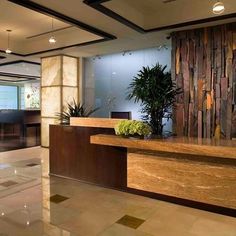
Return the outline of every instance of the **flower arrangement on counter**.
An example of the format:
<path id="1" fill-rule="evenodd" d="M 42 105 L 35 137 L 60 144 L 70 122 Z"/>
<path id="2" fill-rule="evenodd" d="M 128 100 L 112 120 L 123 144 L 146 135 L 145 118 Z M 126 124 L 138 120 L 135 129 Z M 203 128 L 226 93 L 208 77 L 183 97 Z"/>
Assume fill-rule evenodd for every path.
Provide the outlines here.
<path id="1" fill-rule="evenodd" d="M 115 127 L 115 131 L 116 135 L 119 135 L 125 137 L 137 137 L 142 138 L 151 134 L 152 131 L 150 126 L 148 124 L 141 121 L 131 120 L 122 120 L 124 121 L 120 121 Z"/>

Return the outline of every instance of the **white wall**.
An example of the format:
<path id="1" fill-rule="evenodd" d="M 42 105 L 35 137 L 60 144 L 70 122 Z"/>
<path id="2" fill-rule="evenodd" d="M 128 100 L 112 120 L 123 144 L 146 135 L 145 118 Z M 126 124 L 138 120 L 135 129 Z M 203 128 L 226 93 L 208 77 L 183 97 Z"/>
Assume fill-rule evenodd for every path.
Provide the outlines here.
<path id="1" fill-rule="evenodd" d="M 101 107 L 94 116 L 99 117 L 109 117 L 110 111 L 132 111 L 132 119 L 140 119 L 141 115 L 140 111 L 141 107 L 140 104 L 136 104 L 132 101 L 126 100 L 127 88 L 134 77 L 143 66 L 152 66 L 159 62 L 162 65 L 167 65 L 168 71 L 171 67 L 171 52 L 170 48 L 158 50 L 156 47 L 144 50 L 132 51 L 131 54 L 127 53 L 123 56 L 122 53 L 102 56 L 99 58 L 86 58 L 84 64 L 84 72 L 85 70 L 84 79 L 84 103 L 89 106 Z M 168 126 L 171 126 L 170 122 Z"/>

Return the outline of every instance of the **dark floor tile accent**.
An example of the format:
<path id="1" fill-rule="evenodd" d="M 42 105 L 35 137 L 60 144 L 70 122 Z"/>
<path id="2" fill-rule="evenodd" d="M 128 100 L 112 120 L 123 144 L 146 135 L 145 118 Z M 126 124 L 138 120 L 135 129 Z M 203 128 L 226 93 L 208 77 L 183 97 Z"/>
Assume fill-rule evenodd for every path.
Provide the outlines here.
<path id="1" fill-rule="evenodd" d="M 50 197 L 50 201 L 54 203 L 59 203 L 68 199 L 70 198 L 61 195 L 55 194 L 57 195 L 54 195 Z"/>
<path id="2" fill-rule="evenodd" d="M 117 223 L 131 228 L 136 229 L 143 223 L 145 222 L 145 220 L 134 217 L 133 216 L 125 215 L 116 222 Z"/>
<path id="3" fill-rule="evenodd" d="M 1 186 L 6 187 L 7 187 L 18 184 L 17 182 L 9 180 L 10 181 L 7 181 L 0 183 Z"/>
<path id="4" fill-rule="evenodd" d="M 35 163 L 31 163 L 29 164 L 25 165 L 31 167 L 35 166 L 40 165 Z"/>

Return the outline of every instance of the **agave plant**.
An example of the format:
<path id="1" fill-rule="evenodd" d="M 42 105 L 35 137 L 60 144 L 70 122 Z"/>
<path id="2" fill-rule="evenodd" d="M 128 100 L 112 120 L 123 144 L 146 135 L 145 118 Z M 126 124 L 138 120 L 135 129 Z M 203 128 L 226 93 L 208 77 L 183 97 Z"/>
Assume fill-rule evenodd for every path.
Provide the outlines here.
<path id="1" fill-rule="evenodd" d="M 182 92 L 178 89 L 177 89 L 171 78 L 171 73 L 165 71 L 167 67 L 157 64 L 151 68 L 147 66 L 140 70 L 136 77 L 135 76 L 128 88 L 129 95 L 128 93 L 127 99 L 134 99 L 135 102 L 141 102 L 142 108 L 141 112 L 143 113 L 142 118 L 151 126 L 153 134 L 162 135 L 163 131 L 163 118 L 171 119 L 171 108 L 175 101 L 176 95 Z"/>
<path id="2" fill-rule="evenodd" d="M 56 115 L 58 119 L 61 123 L 62 124 L 69 124 L 70 122 L 70 117 L 88 117 L 93 113 L 99 109 L 97 108 L 93 109 L 85 108 L 84 104 L 76 103 L 74 99 L 73 100 L 72 104 L 68 103 L 67 104 L 67 110 L 56 114 Z"/>

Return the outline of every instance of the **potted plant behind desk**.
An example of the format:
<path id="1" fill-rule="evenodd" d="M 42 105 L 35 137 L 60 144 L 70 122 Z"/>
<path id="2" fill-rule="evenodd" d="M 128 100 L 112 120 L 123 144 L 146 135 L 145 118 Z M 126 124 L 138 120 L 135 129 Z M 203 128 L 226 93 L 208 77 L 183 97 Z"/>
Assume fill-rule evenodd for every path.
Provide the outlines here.
<path id="1" fill-rule="evenodd" d="M 73 102 L 70 104 L 71 103 L 67 103 L 67 109 L 61 112 L 57 113 L 56 114 L 57 119 L 59 120 L 61 124 L 68 125 L 70 122 L 70 118 L 73 117 L 88 117 L 100 108 L 90 109 L 92 108 L 86 108 L 84 104 L 76 103 L 74 99 L 73 98 Z"/>
<path id="2" fill-rule="evenodd" d="M 148 66 L 142 68 L 134 78 L 130 84 L 128 88 L 129 93 L 127 97 L 128 100 L 134 99 L 135 103 L 141 102 L 142 109 L 141 110 L 142 115 L 142 119 L 150 125 L 152 129 L 152 133 L 157 136 L 162 136 L 163 132 L 163 128 L 165 124 L 163 124 L 163 118 L 167 118 L 167 120 L 172 117 L 172 113 L 171 109 L 175 101 L 176 95 L 180 93 L 180 89 L 176 89 L 176 87 L 174 83 L 171 78 L 171 73 L 165 71 L 168 66 L 164 66 L 157 64 L 151 68 Z"/>

